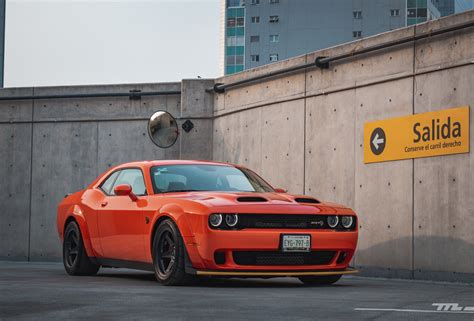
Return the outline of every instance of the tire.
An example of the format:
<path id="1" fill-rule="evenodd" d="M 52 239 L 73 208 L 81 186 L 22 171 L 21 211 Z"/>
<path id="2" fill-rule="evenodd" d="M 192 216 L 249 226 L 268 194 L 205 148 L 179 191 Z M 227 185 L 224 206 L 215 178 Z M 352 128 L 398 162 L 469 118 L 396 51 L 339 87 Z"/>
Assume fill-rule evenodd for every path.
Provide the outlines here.
<path id="1" fill-rule="evenodd" d="M 64 233 L 63 250 L 63 262 L 66 272 L 70 275 L 96 275 L 101 265 L 94 264 L 88 257 L 83 244 L 83 240 L 78 226 L 76 222 L 72 220 L 67 226 Z"/>
<path id="2" fill-rule="evenodd" d="M 299 277 L 299 280 L 306 285 L 330 285 L 335 283 L 343 276 L 341 275 L 328 275 L 326 276 L 307 276 Z"/>
<path id="3" fill-rule="evenodd" d="M 189 283 L 194 280 L 192 275 L 186 274 L 185 269 L 185 259 L 186 251 L 184 243 L 178 228 L 171 220 L 168 219 L 161 222 L 154 235 L 152 252 L 155 275 L 158 281 L 162 284 L 168 286 L 184 285 Z"/>

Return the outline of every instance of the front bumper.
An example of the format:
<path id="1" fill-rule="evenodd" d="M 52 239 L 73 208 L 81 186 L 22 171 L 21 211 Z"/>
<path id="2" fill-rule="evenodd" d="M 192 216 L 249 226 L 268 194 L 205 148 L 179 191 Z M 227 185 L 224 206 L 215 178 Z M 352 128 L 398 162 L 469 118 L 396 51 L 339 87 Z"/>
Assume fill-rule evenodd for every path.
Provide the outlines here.
<path id="1" fill-rule="evenodd" d="M 274 229 L 254 229 L 231 231 L 204 229 L 203 233 L 196 233 L 193 238 L 185 242 L 192 265 L 199 273 L 213 273 L 208 275 L 218 275 L 217 272 L 234 273 L 244 273 L 243 276 L 253 273 L 260 275 L 272 272 L 281 273 L 274 276 L 286 276 L 289 272 L 328 273 L 335 271 L 339 274 L 347 268 L 356 248 L 358 234 L 357 230 L 353 231 L 316 230 Z M 237 264 L 234 260 L 233 253 L 241 251 L 266 251 L 274 253 L 280 253 L 280 238 L 282 234 L 311 234 L 311 252 L 326 251 L 335 251 L 334 257 L 330 261 L 323 264 L 311 265 L 306 264 L 302 265 L 294 264 L 290 265 L 263 265 L 258 264 L 248 265 Z M 223 253 L 225 257 L 225 263 L 216 264 L 215 252 Z M 345 259 L 337 261 L 341 254 L 345 252 Z"/>

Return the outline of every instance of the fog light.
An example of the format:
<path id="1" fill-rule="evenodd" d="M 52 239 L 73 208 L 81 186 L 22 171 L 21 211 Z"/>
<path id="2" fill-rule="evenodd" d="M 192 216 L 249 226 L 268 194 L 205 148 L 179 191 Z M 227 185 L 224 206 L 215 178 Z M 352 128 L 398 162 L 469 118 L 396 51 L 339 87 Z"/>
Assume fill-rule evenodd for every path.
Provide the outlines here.
<path id="1" fill-rule="evenodd" d="M 351 227 L 353 223 L 353 219 L 352 216 L 342 216 L 341 221 L 343 227 L 347 229 Z"/>
<path id="2" fill-rule="evenodd" d="M 337 226 L 339 221 L 338 216 L 328 216 L 327 218 L 327 222 L 329 226 L 329 227 L 334 228 Z"/>
<path id="3" fill-rule="evenodd" d="M 222 221 L 222 215 L 220 214 L 211 214 L 209 217 L 209 224 L 213 227 L 217 227 L 221 225 Z"/>
<path id="4" fill-rule="evenodd" d="M 225 218 L 226 222 L 226 223 L 229 227 L 233 227 L 237 225 L 238 221 L 238 215 L 236 214 L 226 214 Z"/>

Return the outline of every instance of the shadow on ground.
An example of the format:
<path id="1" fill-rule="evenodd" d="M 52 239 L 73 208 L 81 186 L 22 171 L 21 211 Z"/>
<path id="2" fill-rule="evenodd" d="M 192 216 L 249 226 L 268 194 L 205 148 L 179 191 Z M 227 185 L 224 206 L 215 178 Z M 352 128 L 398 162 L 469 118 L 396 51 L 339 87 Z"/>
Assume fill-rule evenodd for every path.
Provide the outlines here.
<path id="1" fill-rule="evenodd" d="M 229 288 L 290 288 L 309 287 L 302 283 L 296 278 L 271 278 L 267 279 L 259 278 L 236 278 L 198 277 L 194 282 L 185 286 L 194 287 L 206 287 Z M 118 270 L 116 271 L 111 271 L 107 269 L 103 269 L 95 278 L 124 279 L 137 281 L 141 281 L 159 284 L 153 273 L 127 272 Z M 352 285 L 346 284 L 336 283 L 330 287 L 338 286 L 339 287 L 347 287 Z M 325 286 L 317 286 L 321 288 Z"/>

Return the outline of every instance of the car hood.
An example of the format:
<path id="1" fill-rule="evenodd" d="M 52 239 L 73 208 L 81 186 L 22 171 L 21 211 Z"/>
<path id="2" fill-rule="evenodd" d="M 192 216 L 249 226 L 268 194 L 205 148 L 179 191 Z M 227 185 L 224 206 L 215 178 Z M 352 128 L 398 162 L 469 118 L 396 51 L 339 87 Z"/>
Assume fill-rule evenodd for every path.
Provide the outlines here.
<path id="1" fill-rule="evenodd" d="M 321 206 L 345 208 L 345 206 L 338 204 L 318 201 L 318 199 L 310 196 L 271 192 L 264 193 L 246 192 L 230 192 L 201 191 L 195 192 L 176 193 L 170 194 L 173 198 L 184 199 L 197 202 L 207 206 L 219 206 L 254 205 L 278 205 L 285 206 L 292 205 Z"/>

